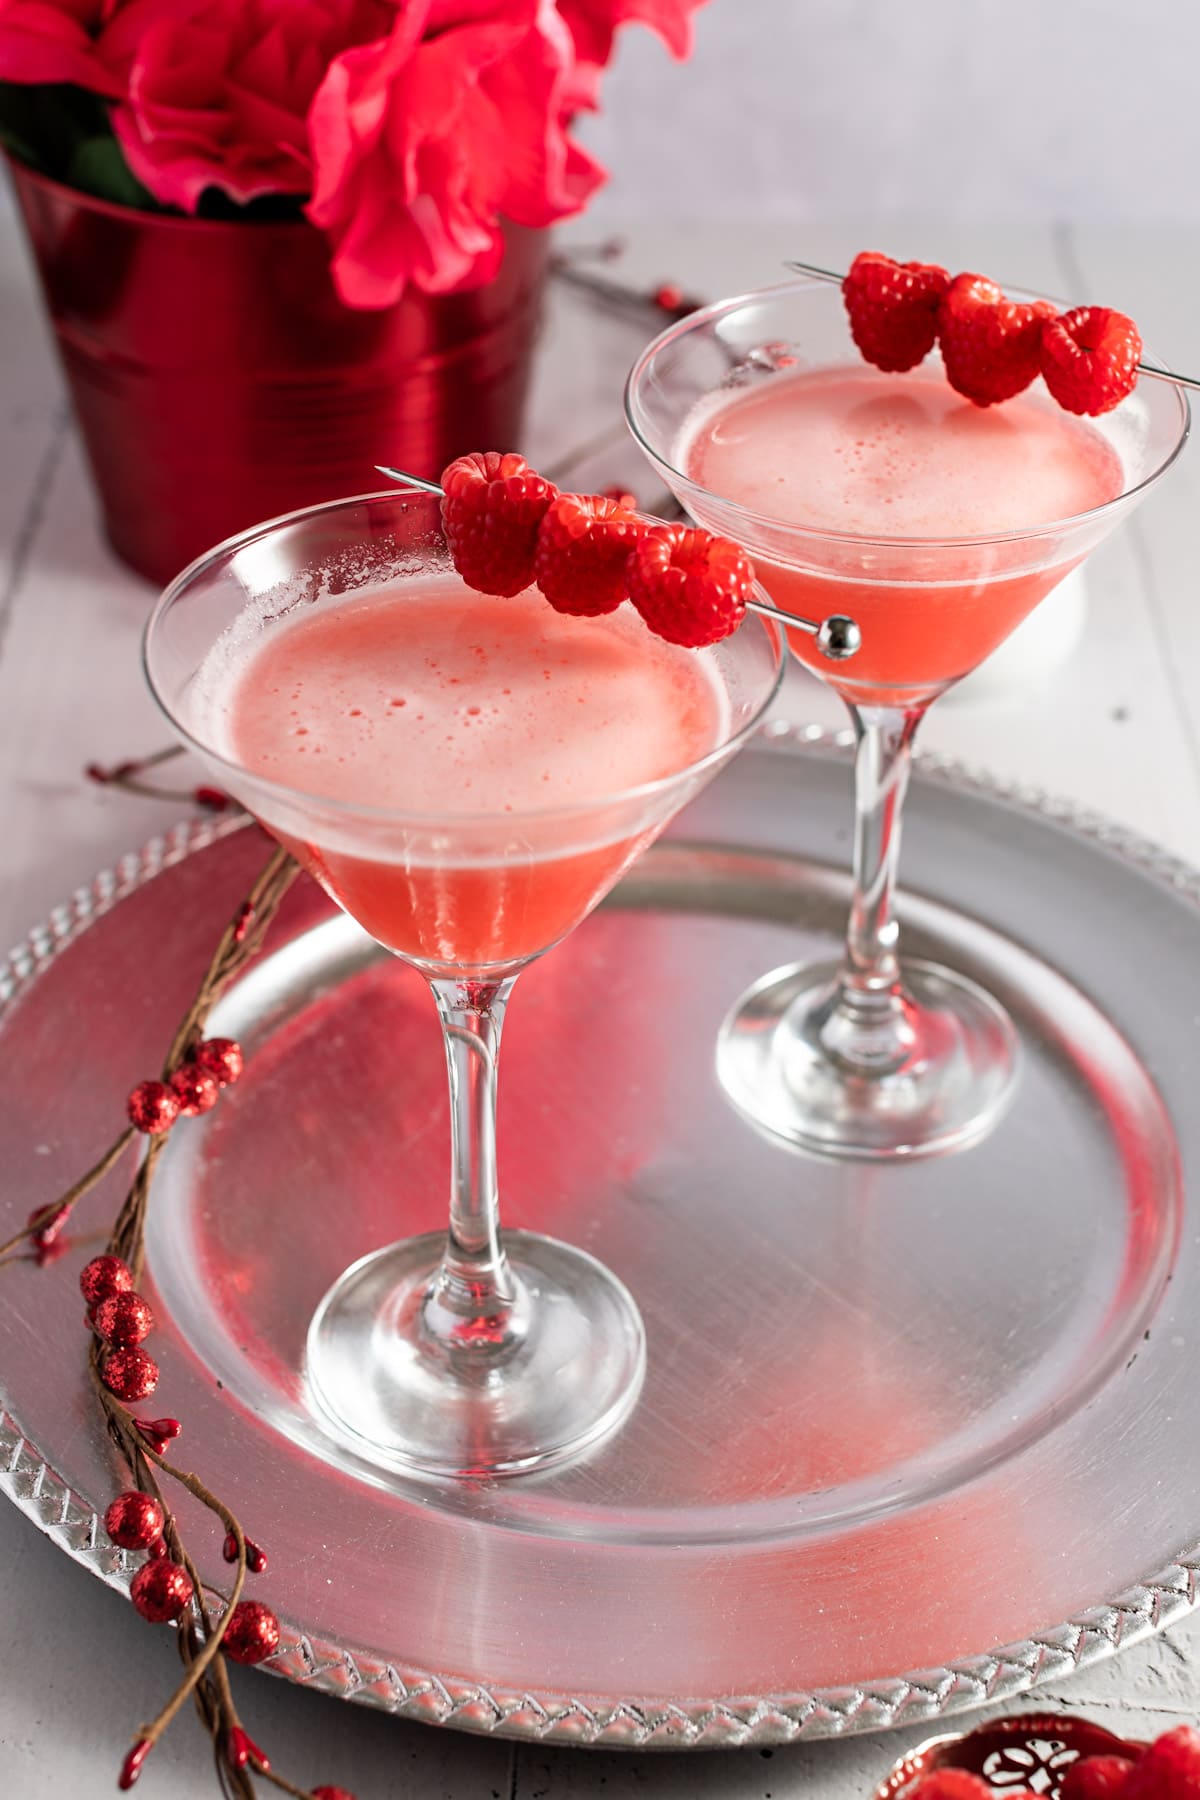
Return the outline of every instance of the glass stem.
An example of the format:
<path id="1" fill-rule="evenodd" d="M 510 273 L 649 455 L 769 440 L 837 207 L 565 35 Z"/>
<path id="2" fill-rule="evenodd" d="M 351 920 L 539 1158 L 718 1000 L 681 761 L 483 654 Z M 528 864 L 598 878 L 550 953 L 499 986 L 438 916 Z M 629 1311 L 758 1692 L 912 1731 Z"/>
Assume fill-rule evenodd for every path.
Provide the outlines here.
<path id="1" fill-rule="evenodd" d="M 910 771 L 912 745 L 927 704 L 910 708 L 850 707 L 856 735 L 855 788 L 854 889 L 842 966 L 834 992 L 820 1022 L 819 1038 L 825 1053 L 852 1072 L 882 1075 L 900 1066 L 914 1050 L 916 1036 L 901 984 L 897 953 L 898 925 L 892 910 L 900 846 L 902 809 Z"/>
<path id="2" fill-rule="evenodd" d="M 423 1314 L 426 1333 L 445 1349 L 490 1358 L 512 1347 L 522 1333 L 519 1288 L 501 1243 L 496 1165 L 496 1117 L 497 1067 L 505 1010 L 516 976 L 496 981 L 429 979 L 442 1023 L 449 1078 L 451 1121 L 451 1184 L 449 1230 L 442 1262 L 426 1297 Z"/>

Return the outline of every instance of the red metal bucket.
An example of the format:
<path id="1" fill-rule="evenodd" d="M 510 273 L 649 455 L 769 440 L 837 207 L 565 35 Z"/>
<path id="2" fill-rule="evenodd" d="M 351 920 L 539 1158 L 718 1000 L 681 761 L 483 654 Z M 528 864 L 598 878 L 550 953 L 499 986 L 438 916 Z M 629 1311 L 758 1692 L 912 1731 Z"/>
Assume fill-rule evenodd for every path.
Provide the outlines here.
<path id="1" fill-rule="evenodd" d="M 442 297 L 410 293 L 393 307 L 375 311 L 348 309 L 332 287 L 325 237 L 310 224 L 207 221 L 141 212 L 99 201 L 10 162 L 110 539 L 119 556 L 159 585 L 206 548 L 246 526 L 298 507 L 379 487 L 373 464 L 384 461 L 433 478 L 452 456 L 477 448 L 518 448 L 547 260 L 547 234 L 511 227 L 499 275 L 482 289 Z"/>

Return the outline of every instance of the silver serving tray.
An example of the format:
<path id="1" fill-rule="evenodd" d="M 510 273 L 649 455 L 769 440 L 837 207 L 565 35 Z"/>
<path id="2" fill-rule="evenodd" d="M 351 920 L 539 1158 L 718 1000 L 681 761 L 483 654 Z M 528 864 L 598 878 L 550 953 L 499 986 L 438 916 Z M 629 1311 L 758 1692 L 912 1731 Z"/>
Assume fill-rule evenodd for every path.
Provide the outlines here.
<path id="1" fill-rule="evenodd" d="M 1021 1086 L 1011 1113 L 980 1147 L 899 1168 L 817 1162 L 756 1133 L 723 1100 L 712 1069 L 716 1028 L 736 995 L 774 963 L 832 953 L 845 915 L 851 796 L 848 757 L 816 729 L 777 731 L 736 760 L 576 936 L 524 976 L 511 1011 L 501 1087 L 501 1166 L 507 1219 L 580 1243 L 614 1267 L 638 1298 L 648 1326 L 649 1377 L 632 1421 L 586 1461 L 546 1476 L 471 1486 L 381 1477 L 327 1440 L 302 1399 L 305 1323 L 333 1275 L 364 1251 L 444 1220 L 447 1161 L 443 1065 L 433 1011 L 419 978 L 381 952 L 305 881 L 292 892 L 265 954 L 228 995 L 211 1027 L 243 1038 L 251 1064 L 214 1114 L 177 1130 L 156 1187 L 149 1246 L 163 1380 L 149 1410 L 182 1418 L 181 1459 L 230 1502 L 272 1560 L 256 1590 L 286 1621 L 276 1673 L 411 1718 L 542 1740 L 674 1748 L 788 1741 L 909 1723 L 1013 1695 L 1176 1619 L 1192 1606 L 1200 1514 L 1200 1239 L 1187 1200 L 1200 1156 L 1200 878 L 1127 833 L 926 760 L 910 799 L 902 912 L 908 950 L 947 959 L 1003 996 L 1023 1037 Z M 16 952 L 0 985 L 0 1231 L 66 1186 L 111 1137 L 130 1085 L 154 1069 L 223 924 L 267 854 L 257 829 L 212 822 L 179 829 L 75 896 Z M 44 1271 L 27 1262 L 0 1274 L 0 1485 L 71 1555 L 117 1587 L 133 1570 L 96 1518 L 119 1481 L 87 1391 L 75 1275 L 96 1237 Z M 204 1574 L 221 1580 L 220 1535 L 185 1497 L 178 1514 Z M 115 1210 L 126 1168 L 81 1209 L 79 1232 L 100 1231 Z"/>

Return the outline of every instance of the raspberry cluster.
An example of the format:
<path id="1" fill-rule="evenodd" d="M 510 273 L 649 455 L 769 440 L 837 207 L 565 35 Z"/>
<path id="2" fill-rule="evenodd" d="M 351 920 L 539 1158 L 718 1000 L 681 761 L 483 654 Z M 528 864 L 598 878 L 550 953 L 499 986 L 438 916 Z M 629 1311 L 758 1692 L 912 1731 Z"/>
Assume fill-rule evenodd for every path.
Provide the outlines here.
<path id="1" fill-rule="evenodd" d="M 629 496 L 561 494 L 515 453 L 486 452 L 457 458 L 443 473 L 443 525 L 456 570 L 468 586 L 492 595 L 513 595 L 536 583 L 551 606 L 561 613 L 592 617 L 612 612 L 629 598 L 651 631 L 671 642 L 696 649 L 720 641 L 739 627 L 753 589 L 754 567 L 736 543 L 701 530 L 646 521 L 633 511 Z"/>
<path id="2" fill-rule="evenodd" d="M 1182 1725 L 1162 1735 L 1137 1756 L 1107 1755 L 1084 1758 L 1069 1767 L 1059 1787 L 1060 1800 L 1197 1800 L 1200 1795 L 1200 1730 Z M 905 1790 L 901 1800 L 994 1800 L 995 1788 L 982 1777 L 964 1770 L 949 1767 L 930 1771 Z M 1028 1790 L 1004 1790 L 1011 1800 L 1034 1800 Z"/>
<path id="3" fill-rule="evenodd" d="M 1003 401 L 1025 390 L 1040 372 L 1052 396 L 1068 411 L 1094 416 L 1112 410 L 1134 389 L 1143 344 L 1133 320 L 1110 308 L 1087 306 L 1058 314 L 1047 301 L 1012 302 L 990 278 L 969 272 L 952 277 L 941 266 L 898 262 L 878 252 L 861 252 L 854 260 L 841 285 L 853 338 L 865 359 L 883 370 L 897 372 L 913 368 L 939 343 L 948 381 L 955 390 L 981 407 Z"/>

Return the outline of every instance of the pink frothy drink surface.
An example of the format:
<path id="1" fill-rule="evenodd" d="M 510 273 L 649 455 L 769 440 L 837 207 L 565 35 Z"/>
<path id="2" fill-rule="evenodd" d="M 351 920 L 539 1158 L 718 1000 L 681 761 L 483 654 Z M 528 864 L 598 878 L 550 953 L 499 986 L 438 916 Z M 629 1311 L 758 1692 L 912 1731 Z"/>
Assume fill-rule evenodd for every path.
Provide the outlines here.
<path id="1" fill-rule="evenodd" d="M 543 949 L 579 922 L 653 833 L 644 807 L 620 799 L 632 789 L 671 775 L 708 753 L 724 736 L 726 706 L 704 658 L 653 638 L 629 608 L 597 620 L 556 614 L 535 589 L 508 600 L 475 594 L 453 576 L 433 576 L 306 611 L 263 633 L 230 689 L 226 707 L 228 741 L 235 760 L 251 772 L 348 807 L 380 809 L 375 823 L 313 811 L 310 833 L 280 830 L 264 794 L 250 801 L 352 915 L 387 946 L 422 960 L 470 967 L 514 961 Z"/>
<path id="2" fill-rule="evenodd" d="M 700 486 L 785 527 L 907 544 L 776 537 L 749 520 L 741 534 L 763 583 L 781 609 L 819 619 L 832 612 L 850 612 L 863 628 L 863 650 L 840 672 L 819 657 L 806 636 L 792 634 L 796 654 L 852 689 L 885 690 L 889 699 L 937 691 L 981 662 L 1079 558 L 1052 535 L 1035 545 L 966 543 L 953 549 L 923 550 L 917 540 L 954 540 L 1024 532 L 1087 512 L 1121 493 L 1124 474 L 1116 452 L 1094 427 L 1064 411 L 1038 388 L 996 407 L 980 408 L 956 395 L 937 368 L 896 376 L 865 365 L 775 376 L 699 414 L 681 450 L 683 469 Z"/>

